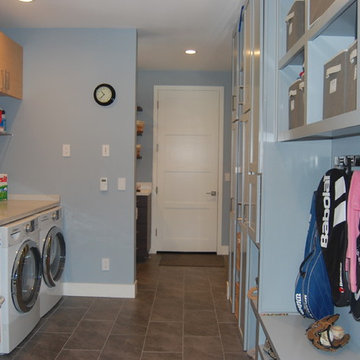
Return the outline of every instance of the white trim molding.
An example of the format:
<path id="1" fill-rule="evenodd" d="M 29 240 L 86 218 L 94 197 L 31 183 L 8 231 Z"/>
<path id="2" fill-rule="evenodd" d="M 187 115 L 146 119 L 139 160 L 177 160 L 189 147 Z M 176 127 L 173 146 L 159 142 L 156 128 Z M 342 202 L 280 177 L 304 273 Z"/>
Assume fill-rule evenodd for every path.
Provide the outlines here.
<path id="1" fill-rule="evenodd" d="M 124 298 L 135 298 L 137 290 L 137 280 L 132 284 L 113 284 L 91 283 L 63 283 L 63 295 L 68 296 L 82 296 L 101 297 Z"/>
<path id="2" fill-rule="evenodd" d="M 227 245 L 222 245 L 218 247 L 217 251 L 217 255 L 229 255 L 229 246 Z"/>

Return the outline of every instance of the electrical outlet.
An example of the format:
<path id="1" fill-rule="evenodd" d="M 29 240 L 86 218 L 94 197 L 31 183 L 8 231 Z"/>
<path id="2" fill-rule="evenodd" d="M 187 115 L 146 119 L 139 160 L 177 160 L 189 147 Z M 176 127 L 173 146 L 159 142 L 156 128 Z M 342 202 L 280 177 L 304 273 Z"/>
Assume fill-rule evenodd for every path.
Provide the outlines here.
<path id="1" fill-rule="evenodd" d="M 101 267 L 102 271 L 109 271 L 110 269 L 110 259 L 108 258 L 102 258 L 101 261 Z"/>

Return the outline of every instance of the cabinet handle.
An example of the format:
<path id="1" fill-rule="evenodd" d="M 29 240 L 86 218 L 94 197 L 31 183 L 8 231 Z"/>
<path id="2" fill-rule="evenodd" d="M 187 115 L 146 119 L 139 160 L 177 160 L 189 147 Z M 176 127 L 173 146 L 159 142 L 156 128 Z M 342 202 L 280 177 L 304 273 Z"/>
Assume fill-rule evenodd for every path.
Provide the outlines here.
<path id="1" fill-rule="evenodd" d="M 1 70 L 1 90 L 6 90 L 5 75 L 5 71 L 3 70 Z"/>
<path id="2" fill-rule="evenodd" d="M 5 89 L 8 90 L 10 89 L 10 72 L 5 70 Z"/>

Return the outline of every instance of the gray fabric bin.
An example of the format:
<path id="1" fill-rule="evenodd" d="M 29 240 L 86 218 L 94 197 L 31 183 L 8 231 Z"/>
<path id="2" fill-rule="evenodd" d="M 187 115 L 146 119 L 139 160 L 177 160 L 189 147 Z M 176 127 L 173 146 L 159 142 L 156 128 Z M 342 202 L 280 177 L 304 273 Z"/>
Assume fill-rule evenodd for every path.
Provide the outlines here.
<path id="1" fill-rule="evenodd" d="M 332 4 L 336 0 L 310 0 L 310 14 L 309 21 L 310 25 L 324 13 Z"/>
<path id="2" fill-rule="evenodd" d="M 287 51 L 297 42 L 304 33 L 305 29 L 305 0 L 296 0 L 293 4 L 286 18 L 287 38 Z"/>
<path id="3" fill-rule="evenodd" d="M 338 115 L 344 113 L 345 109 L 345 92 L 346 72 L 346 68 L 347 50 L 343 50 L 324 65 L 324 80 L 323 103 L 323 117 L 324 119 Z"/>
<path id="4" fill-rule="evenodd" d="M 344 111 L 346 112 L 351 111 L 356 109 L 357 97 L 357 40 L 348 48 L 346 60 L 347 62 L 346 75 L 345 98 L 345 107 Z"/>
<path id="5" fill-rule="evenodd" d="M 305 121 L 304 112 L 304 79 L 297 79 L 289 88 L 289 130 L 304 125 L 304 119 Z"/>

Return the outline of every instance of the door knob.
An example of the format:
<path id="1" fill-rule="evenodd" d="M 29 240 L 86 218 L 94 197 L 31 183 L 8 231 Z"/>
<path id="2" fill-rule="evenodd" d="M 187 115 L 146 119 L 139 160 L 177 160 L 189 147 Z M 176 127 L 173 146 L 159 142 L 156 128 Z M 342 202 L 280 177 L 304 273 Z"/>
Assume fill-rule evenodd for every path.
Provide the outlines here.
<path id="1" fill-rule="evenodd" d="M 212 196 L 216 196 L 216 191 L 212 191 L 205 193 L 208 194 Z"/>

